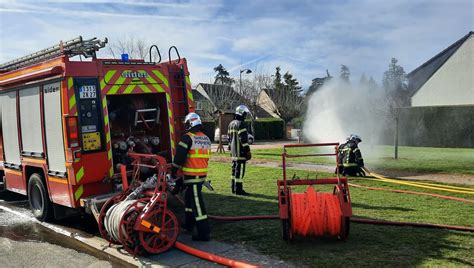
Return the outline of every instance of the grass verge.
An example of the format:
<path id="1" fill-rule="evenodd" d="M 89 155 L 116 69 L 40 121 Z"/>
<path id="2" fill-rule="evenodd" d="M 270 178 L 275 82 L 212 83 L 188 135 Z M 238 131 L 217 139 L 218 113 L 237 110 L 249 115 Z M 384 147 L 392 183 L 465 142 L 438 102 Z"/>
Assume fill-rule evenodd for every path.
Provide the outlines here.
<path id="1" fill-rule="evenodd" d="M 215 239 L 241 244 L 255 248 L 262 253 L 272 255 L 299 265 L 320 266 L 339 266 L 343 265 L 364 266 L 474 266 L 474 233 L 421 228 L 377 226 L 358 224 L 352 224 L 348 241 L 341 242 L 331 238 L 310 239 L 302 237 L 289 245 L 281 239 L 281 226 L 279 220 L 265 220 L 267 221 L 223 222 L 212 221 L 212 234 Z M 399 194 L 350 188 L 354 215 L 361 217 L 387 220 L 474 226 L 472 215 L 473 205 L 430 197 Z M 253 194 L 249 197 L 238 197 L 230 194 L 230 164 L 211 162 L 210 177 L 216 192 L 205 192 L 205 199 L 209 214 L 220 215 L 252 215 L 277 214 L 278 210 L 276 181 L 281 175 L 281 169 L 258 167 L 248 167 L 245 179 L 245 189 Z M 395 185 L 369 180 L 357 183 L 372 186 L 401 189 L 420 190 L 409 186 Z M 473 199 L 472 195 L 450 193 L 450 195 Z M 326 174 L 310 172 L 310 176 L 332 176 L 332 174 Z M 302 177 L 306 177 L 307 172 L 296 171 Z M 330 191 L 330 187 L 318 188 L 322 191 Z M 431 191 L 430 192 L 446 194 L 445 192 Z"/>
<path id="2" fill-rule="evenodd" d="M 395 160 L 393 157 L 393 146 L 365 146 L 361 143 L 361 150 L 367 167 L 374 169 L 382 169 L 406 171 L 421 173 L 448 173 L 474 175 L 474 149 L 456 148 L 439 148 L 417 147 L 409 147 L 403 146 L 399 147 L 399 159 Z M 273 149 L 258 149 L 252 151 L 253 158 L 258 159 L 281 161 L 282 148 L 275 148 Z M 302 158 L 295 158 L 291 160 L 298 163 L 334 164 L 334 158 L 328 157 L 304 157 Z M 325 152 L 334 152 L 333 148 L 292 148 L 287 151 L 289 153 L 295 153 L 303 154 Z"/>

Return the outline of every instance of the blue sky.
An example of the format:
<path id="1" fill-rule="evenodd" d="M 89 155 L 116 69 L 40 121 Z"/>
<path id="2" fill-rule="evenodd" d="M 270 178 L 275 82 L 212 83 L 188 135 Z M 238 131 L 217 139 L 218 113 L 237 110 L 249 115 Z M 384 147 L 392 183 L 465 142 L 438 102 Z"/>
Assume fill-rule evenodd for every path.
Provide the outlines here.
<path id="1" fill-rule="evenodd" d="M 304 87 L 309 86 L 312 78 L 324 76 L 326 68 L 334 76 L 338 76 L 341 63 L 351 68 L 351 81 L 359 81 L 362 72 L 379 82 L 392 56 L 399 59 L 400 64 L 409 72 L 469 32 L 474 29 L 473 15 L 474 9 L 472 0 L 406 0 L 394 1 L 372 0 L 322 1 L 312 0 L 288 1 L 250 0 L 230 1 L 218 0 L 196 1 L 149 1 L 141 0 L 131 1 L 18 1 L 0 0 L 0 62 L 4 62 L 55 44 L 60 40 L 67 40 L 80 35 L 84 37 L 108 37 L 111 42 L 126 38 L 142 38 L 149 44 L 157 44 L 166 55 L 168 46 L 175 45 L 180 49 L 180 54 L 188 59 L 193 84 L 200 82 L 210 82 L 214 76 L 213 67 L 221 63 L 237 78 L 240 68 L 247 68 L 265 73 L 273 73 L 276 66 L 281 66 L 282 70 L 292 72 Z"/>

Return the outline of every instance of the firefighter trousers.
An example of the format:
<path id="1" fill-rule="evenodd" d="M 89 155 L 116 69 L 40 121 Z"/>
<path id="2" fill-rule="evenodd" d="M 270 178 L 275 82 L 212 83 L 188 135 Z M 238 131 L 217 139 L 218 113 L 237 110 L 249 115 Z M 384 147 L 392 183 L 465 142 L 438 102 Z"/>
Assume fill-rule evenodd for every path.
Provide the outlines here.
<path id="1" fill-rule="evenodd" d="M 243 180 L 245 173 L 245 171 L 246 161 L 238 160 L 233 160 L 232 163 L 232 178 L 231 176 L 232 181 L 231 188 L 232 186 L 232 191 L 233 193 L 242 191 L 243 189 Z"/>
<path id="2" fill-rule="evenodd" d="M 204 178 L 201 178 L 203 182 L 193 183 L 186 183 L 186 179 L 194 179 L 199 177 L 191 177 L 185 176 L 184 182 L 186 186 L 185 197 L 185 218 L 184 227 L 191 232 L 194 228 L 195 225 L 197 230 L 197 235 L 194 234 L 193 237 L 202 240 L 209 240 L 210 230 L 209 222 L 202 194 L 202 189 Z"/>

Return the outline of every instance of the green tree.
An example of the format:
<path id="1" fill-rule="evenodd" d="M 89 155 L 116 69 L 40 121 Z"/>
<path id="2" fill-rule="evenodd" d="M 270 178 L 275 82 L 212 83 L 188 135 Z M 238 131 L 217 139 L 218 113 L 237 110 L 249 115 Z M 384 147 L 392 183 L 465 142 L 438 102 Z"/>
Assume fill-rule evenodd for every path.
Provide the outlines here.
<path id="1" fill-rule="evenodd" d="M 234 79 L 230 77 L 229 72 L 224 68 L 222 64 L 220 64 L 214 68 L 214 71 L 217 72 L 214 83 L 216 85 L 232 86 L 233 82 L 234 84 Z"/>
<path id="2" fill-rule="evenodd" d="M 286 89 L 287 90 L 288 90 L 295 93 L 300 93 L 302 90 L 300 85 L 299 87 L 299 83 L 296 78 L 294 78 L 292 74 L 287 71 L 283 76 Z"/>
<path id="3" fill-rule="evenodd" d="M 323 87 L 325 83 L 329 81 L 332 77 L 329 73 L 327 69 L 326 71 L 326 77 L 314 78 L 312 81 L 312 83 L 308 89 L 307 93 L 306 91 L 306 96 L 310 96 L 311 95 L 318 90 Z"/>
<path id="4" fill-rule="evenodd" d="M 341 65 L 340 75 L 340 79 L 345 82 L 349 83 L 350 82 L 349 78 L 350 76 L 350 72 L 349 68 L 345 65 Z"/>
<path id="5" fill-rule="evenodd" d="M 399 65 L 398 66 L 398 61 L 396 58 L 392 58 L 387 71 L 384 72 L 383 79 L 383 85 L 384 89 L 388 92 L 395 90 L 406 90 L 407 88 L 407 79 L 406 74 L 403 67 Z"/>

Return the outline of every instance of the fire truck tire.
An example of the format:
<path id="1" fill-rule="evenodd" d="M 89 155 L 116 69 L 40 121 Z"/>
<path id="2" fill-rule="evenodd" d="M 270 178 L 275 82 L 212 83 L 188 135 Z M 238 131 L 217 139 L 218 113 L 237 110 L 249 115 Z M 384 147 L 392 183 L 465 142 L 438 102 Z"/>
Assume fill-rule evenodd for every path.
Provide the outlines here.
<path id="1" fill-rule="evenodd" d="M 54 217 L 54 212 L 52 204 L 49 199 L 48 193 L 42 178 L 40 174 L 35 173 L 30 176 L 28 184 L 28 198 L 31 210 L 33 214 L 38 220 L 43 221 L 51 221 Z"/>

